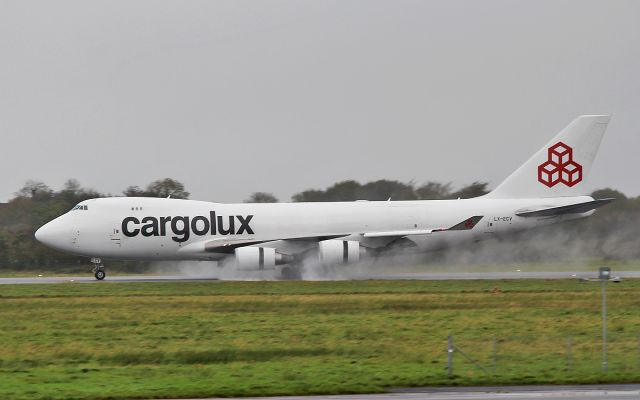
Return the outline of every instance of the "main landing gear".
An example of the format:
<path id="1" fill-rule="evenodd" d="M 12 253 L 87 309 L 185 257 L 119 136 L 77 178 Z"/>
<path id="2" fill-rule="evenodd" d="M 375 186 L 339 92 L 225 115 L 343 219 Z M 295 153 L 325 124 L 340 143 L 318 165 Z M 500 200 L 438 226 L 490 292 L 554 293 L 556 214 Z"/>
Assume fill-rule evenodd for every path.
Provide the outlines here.
<path id="1" fill-rule="evenodd" d="M 103 280 L 106 276 L 105 268 L 100 258 L 93 258 L 92 257 L 91 262 L 94 266 L 92 270 L 93 273 L 94 271 L 94 275 L 97 280 Z"/>

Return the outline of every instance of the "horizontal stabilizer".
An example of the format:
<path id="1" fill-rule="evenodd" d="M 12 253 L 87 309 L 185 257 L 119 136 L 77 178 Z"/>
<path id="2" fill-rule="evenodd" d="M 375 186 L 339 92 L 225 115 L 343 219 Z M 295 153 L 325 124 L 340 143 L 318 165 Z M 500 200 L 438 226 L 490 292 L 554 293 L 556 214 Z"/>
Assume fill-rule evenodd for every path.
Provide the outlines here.
<path id="1" fill-rule="evenodd" d="M 584 213 L 593 210 L 609 203 L 616 199 L 612 198 L 608 198 L 604 199 L 601 199 L 564 206 L 544 208 L 537 210 L 525 210 L 516 212 L 516 215 L 522 217 L 546 217 L 557 216 L 567 214 L 573 214 Z"/>

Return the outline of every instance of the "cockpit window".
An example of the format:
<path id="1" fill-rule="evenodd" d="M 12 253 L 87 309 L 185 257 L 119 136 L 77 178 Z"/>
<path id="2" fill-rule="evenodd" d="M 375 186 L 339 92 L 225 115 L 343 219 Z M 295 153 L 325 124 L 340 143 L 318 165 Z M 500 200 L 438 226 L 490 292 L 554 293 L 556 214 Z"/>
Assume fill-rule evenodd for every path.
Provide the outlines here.
<path id="1" fill-rule="evenodd" d="M 72 208 L 72 211 L 79 210 L 88 210 L 88 206 L 86 205 L 81 205 L 79 204 Z"/>

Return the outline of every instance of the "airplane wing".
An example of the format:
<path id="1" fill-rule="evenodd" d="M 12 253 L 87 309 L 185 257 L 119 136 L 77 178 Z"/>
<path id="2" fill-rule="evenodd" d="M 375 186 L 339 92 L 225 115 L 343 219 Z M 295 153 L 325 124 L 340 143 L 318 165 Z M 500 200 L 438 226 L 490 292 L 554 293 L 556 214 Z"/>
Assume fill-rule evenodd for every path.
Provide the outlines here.
<path id="1" fill-rule="evenodd" d="M 363 234 L 364 238 L 385 237 L 400 237 L 416 235 L 423 235 L 437 232 L 461 230 L 471 230 L 484 216 L 473 216 L 449 228 L 420 229 L 396 231 L 376 232 L 368 232 Z"/>
<path id="2" fill-rule="evenodd" d="M 190 244 L 183 247 L 179 250 L 180 253 L 203 254 L 209 253 L 232 254 L 237 248 L 265 243 L 279 242 L 294 245 L 299 242 L 301 248 L 309 247 L 309 244 L 314 244 L 326 240 L 356 236 L 364 238 L 386 238 L 392 240 L 407 236 L 429 234 L 438 232 L 464 230 L 471 230 L 484 216 L 473 216 L 449 228 L 420 229 L 378 232 L 367 232 L 360 234 L 349 233 L 341 234 L 318 236 L 284 238 L 276 241 L 272 240 L 242 239 L 231 239 L 223 238 L 210 240 L 206 240 Z"/>
<path id="3" fill-rule="evenodd" d="M 212 253 L 233 254 L 236 248 L 271 242 L 275 240 L 237 239 L 230 239 L 222 238 L 220 239 L 206 240 L 193 243 L 183 247 L 178 251 L 181 253 Z M 318 236 L 300 237 L 281 239 L 284 241 L 304 241 L 317 242 L 347 236 L 350 234 L 340 234 L 338 235 Z"/>
<path id="4" fill-rule="evenodd" d="M 516 215 L 522 217 L 549 217 L 570 214 L 582 213 L 594 210 L 615 200 L 614 198 L 607 198 L 605 199 L 601 199 L 564 206 L 542 208 L 535 210 L 524 210 L 516 212 Z"/>

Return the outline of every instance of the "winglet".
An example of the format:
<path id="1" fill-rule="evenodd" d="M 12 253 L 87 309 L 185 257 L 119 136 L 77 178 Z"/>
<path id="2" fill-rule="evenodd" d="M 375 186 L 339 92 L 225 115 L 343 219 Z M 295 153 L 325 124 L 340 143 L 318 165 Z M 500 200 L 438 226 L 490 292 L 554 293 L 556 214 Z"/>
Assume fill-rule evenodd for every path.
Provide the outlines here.
<path id="1" fill-rule="evenodd" d="M 435 232 L 439 231 L 462 230 L 469 230 L 474 228 L 477 224 L 483 217 L 484 216 L 473 216 L 447 229 L 439 229 L 432 231 Z"/>

